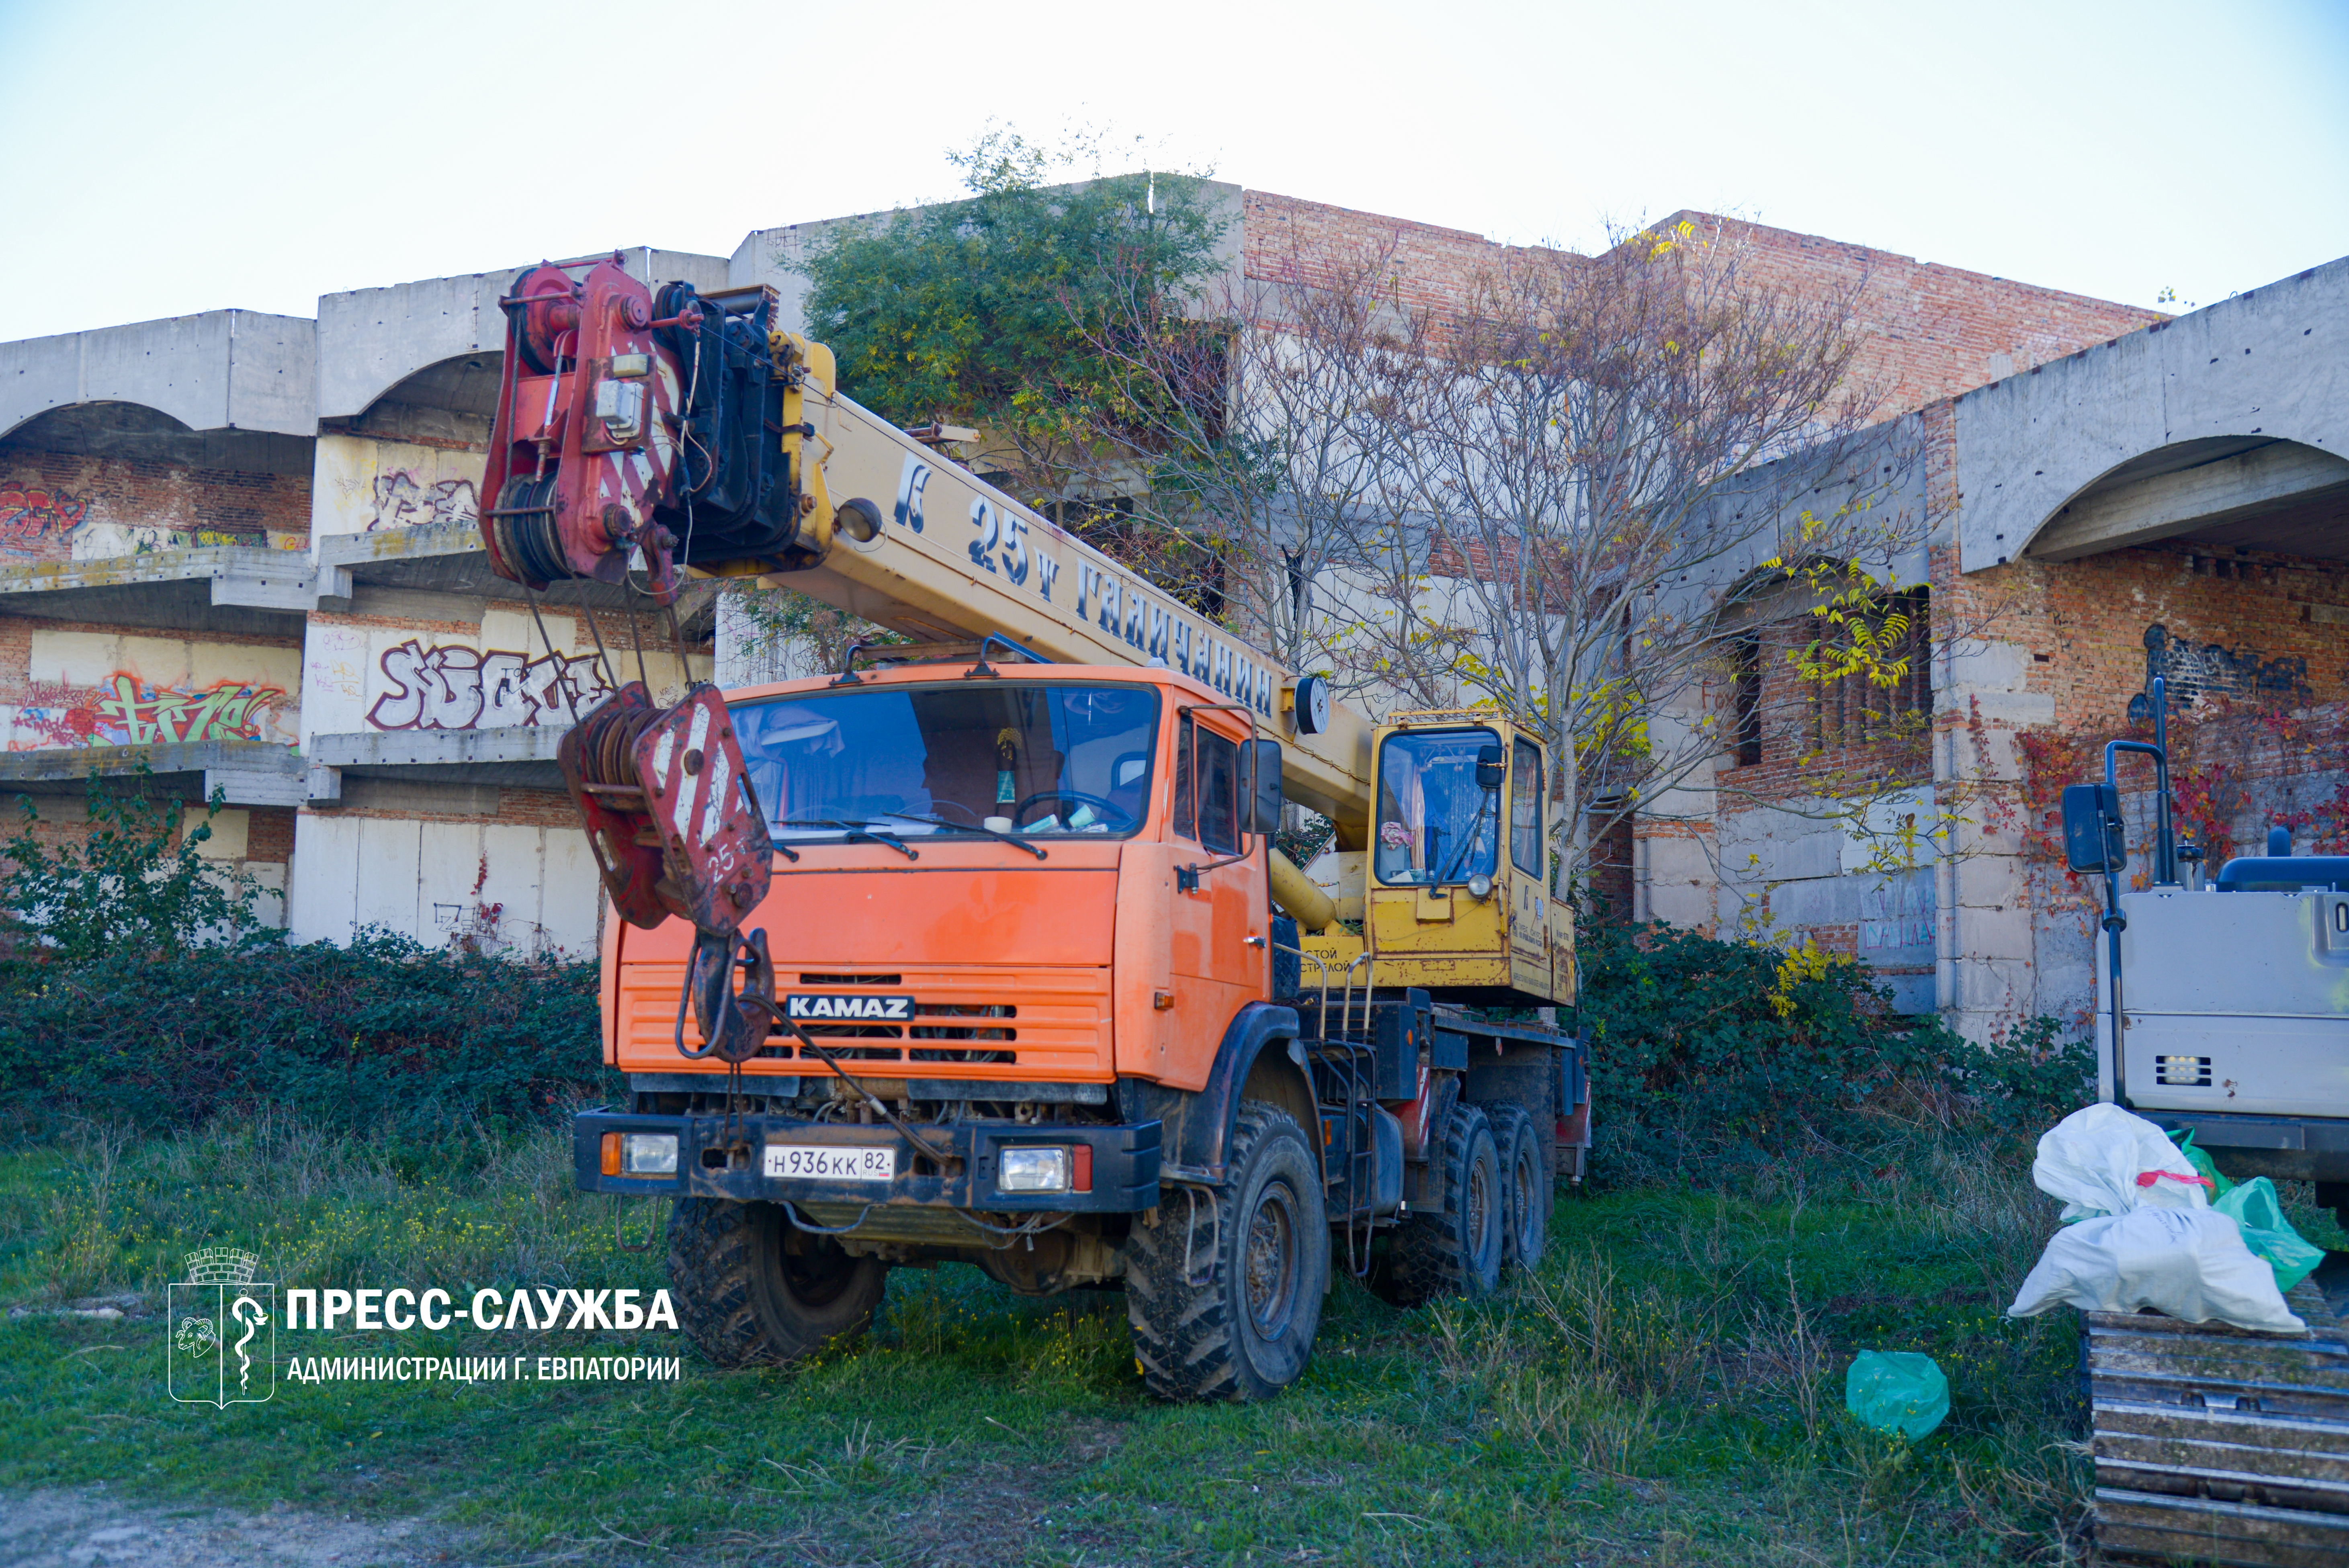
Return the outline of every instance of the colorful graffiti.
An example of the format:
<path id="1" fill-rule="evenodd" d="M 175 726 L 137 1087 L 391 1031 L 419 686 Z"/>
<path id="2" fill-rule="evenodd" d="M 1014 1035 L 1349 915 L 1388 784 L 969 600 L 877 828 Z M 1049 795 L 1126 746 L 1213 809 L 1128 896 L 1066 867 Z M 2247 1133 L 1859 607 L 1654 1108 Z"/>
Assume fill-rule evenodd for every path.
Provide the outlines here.
<path id="1" fill-rule="evenodd" d="M 595 658 L 551 654 L 533 660 L 523 653 L 446 644 L 425 647 L 413 638 L 385 650 L 378 663 L 391 687 L 369 709 L 367 722 L 378 729 L 457 729 L 538 725 L 545 713 L 552 723 L 569 724 L 574 709 L 582 714 L 612 692 Z"/>
<path id="2" fill-rule="evenodd" d="M 374 515 L 367 525 L 367 532 L 380 528 L 473 523 L 477 516 L 478 503 L 474 482 L 464 480 L 446 480 L 426 485 L 411 470 L 402 469 L 377 476 L 373 486 Z"/>
<path id="3" fill-rule="evenodd" d="M 10 739 L 10 749 L 146 745 L 181 741 L 266 739 L 274 710 L 287 702 L 287 694 L 277 686 L 234 681 L 222 681 L 197 691 L 150 686 L 135 674 L 117 671 L 93 690 L 36 682 L 31 700 L 16 714 L 16 727 L 27 734 Z"/>
<path id="4" fill-rule="evenodd" d="M 85 521 L 89 502 L 87 497 L 78 499 L 62 490 L 10 487 L 0 490 L 0 552 L 30 555 L 44 540 L 70 533 Z"/>

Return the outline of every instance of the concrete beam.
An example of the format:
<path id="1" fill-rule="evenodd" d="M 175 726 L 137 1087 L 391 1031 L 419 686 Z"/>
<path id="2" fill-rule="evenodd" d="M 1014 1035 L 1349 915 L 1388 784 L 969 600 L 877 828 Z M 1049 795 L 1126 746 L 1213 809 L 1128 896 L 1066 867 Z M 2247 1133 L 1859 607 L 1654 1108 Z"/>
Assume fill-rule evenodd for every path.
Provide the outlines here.
<path id="1" fill-rule="evenodd" d="M 564 727 L 517 726 L 462 730 L 402 730 L 336 733 L 312 736 L 306 750 L 314 790 L 331 788 L 339 798 L 341 776 L 400 779 L 454 783 L 501 784 L 520 788 L 561 789 L 564 783 L 555 758 Z M 331 785 L 315 774 L 329 770 L 338 776 Z"/>
<path id="2" fill-rule="evenodd" d="M 317 601 L 317 573 L 307 552 L 239 546 L 205 546 L 73 561 L 38 562 L 15 566 L 0 575 L 0 613 L 219 630 L 237 630 L 235 610 L 257 612 L 258 629 L 270 632 L 297 631 Z"/>
<path id="3" fill-rule="evenodd" d="M 2281 506 L 2349 495 L 2349 459 L 2292 442 L 2281 441 L 2233 457 L 2086 493 L 2065 506 L 2033 538 L 2026 552 L 2031 558 L 2062 562 L 2143 543 L 2240 519 Z"/>
<path id="4" fill-rule="evenodd" d="M 308 319 L 228 310 L 0 344 L 0 436 L 49 409 L 92 403 L 129 403 L 156 409 L 192 431 L 236 429 L 309 437 L 316 428 L 316 324 Z"/>
<path id="5" fill-rule="evenodd" d="M 362 587 L 460 595 L 480 600 L 513 601 L 525 596 L 521 586 L 496 576 L 473 524 L 395 528 L 372 532 L 316 535 L 318 608 L 350 614 L 354 591 Z M 644 609 L 641 599 L 626 588 L 592 580 L 558 583 L 544 595 L 543 608 L 571 614 L 583 601 L 601 615 Z M 684 635 L 696 642 L 711 635 L 721 583 L 698 579 L 687 582 L 676 608 Z"/>
<path id="6" fill-rule="evenodd" d="M 201 795 L 207 799 L 216 788 L 223 790 L 228 805 L 298 805 L 301 801 L 304 768 L 301 757 L 289 747 L 261 741 L 216 740 L 131 746 L 61 748 L 0 753 L 0 789 L 12 786 L 50 794 L 62 786 L 79 786 L 93 775 L 110 777 L 150 775 L 159 780 L 176 775 L 192 786 L 201 776 Z"/>

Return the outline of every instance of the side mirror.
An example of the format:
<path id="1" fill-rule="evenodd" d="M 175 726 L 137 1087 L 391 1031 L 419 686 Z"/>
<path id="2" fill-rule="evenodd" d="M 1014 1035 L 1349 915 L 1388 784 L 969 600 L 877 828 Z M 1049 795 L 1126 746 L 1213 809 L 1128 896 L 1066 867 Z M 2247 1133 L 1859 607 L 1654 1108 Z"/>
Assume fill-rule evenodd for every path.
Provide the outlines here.
<path id="1" fill-rule="evenodd" d="M 1502 748 L 1497 746 L 1486 746 L 1479 748 L 1475 767 L 1475 780 L 1479 789 L 1488 793 L 1498 791 L 1502 787 L 1505 776 Z"/>
<path id="2" fill-rule="evenodd" d="M 2061 797 L 2067 864 L 2074 872 L 2118 872 L 2127 867 L 2125 827 L 2116 787 L 2109 784 L 2078 784 L 2065 787 Z"/>
<path id="3" fill-rule="evenodd" d="M 1243 831 L 1269 837 L 1279 830 L 1284 803 L 1282 749 L 1278 740 L 1257 740 L 1243 743 L 1247 754 L 1244 774 Z"/>

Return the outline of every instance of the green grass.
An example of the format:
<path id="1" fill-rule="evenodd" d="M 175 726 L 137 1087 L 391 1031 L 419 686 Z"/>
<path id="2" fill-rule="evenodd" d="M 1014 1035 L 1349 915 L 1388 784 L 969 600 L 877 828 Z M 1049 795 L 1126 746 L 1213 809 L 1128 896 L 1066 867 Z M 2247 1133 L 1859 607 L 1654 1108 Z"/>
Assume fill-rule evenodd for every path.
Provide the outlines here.
<path id="1" fill-rule="evenodd" d="M 1402 1314 L 1341 1283 L 1301 1385 L 1262 1407 L 1168 1408 L 1143 1398 L 1115 1295 L 1022 1301 L 966 1266 L 896 1271 L 873 1335 L 792 1372 L 714 1373 L 671 1335 L 282 1333 L 279 1354 L 683 1354 L 678 1384 L 286 1384 L 269 1405 L 219 1410 L 167 1400 L 161 1289 L 193 1246 L 225 1242 L 255 1250 L 280 1284 L 657 1286 L 658 1255 L 617 1247 L 612 1203 L 571 1191 L 564 1132 L 507 1144 L 454 1136 L 446 1166 L 394 1165 L 356 1142 L 268 1123 L 144 1143 L 97 1134 L 0 1155 L 0 1302 L 38 1305 L 136 1288 L 158 1314 L 112 1323 L 42 1315 L 0 1320 L 0 1490 L 109 1483 L 110 1495 L 263 1509 L 273 1503 L 445 1522 L 491 1559 L 1013 1563 L 1943 1563 L 2063 1560 L 2087 1478 L 2067 1429 L 2076 1318 L 2067 1311 L 2018 1325 L 2000 1314 L 2054 1221 L 2019 1149 L 1894 1128 L 1880 1169 L 1854 1181 L 1775 1170 L 1736 1194 L 1653 1189 L 1560 1197 L 1546 1266 L 1495 1300 Z M 1956 1389 L 1951 1420 L 1913 1449 L 1857 1429 L 1841 1411 L 1842 1367 L 1859 1347 L 1930 1351 Z"/>

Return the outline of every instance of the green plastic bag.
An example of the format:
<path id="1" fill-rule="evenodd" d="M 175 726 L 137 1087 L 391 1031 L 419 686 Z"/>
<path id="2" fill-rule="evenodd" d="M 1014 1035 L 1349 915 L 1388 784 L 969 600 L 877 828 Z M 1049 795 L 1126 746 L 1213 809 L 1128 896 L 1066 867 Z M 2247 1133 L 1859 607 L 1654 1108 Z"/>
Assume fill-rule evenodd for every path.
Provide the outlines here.
<path id="1" fill-rule="evenodd" d="M 2192 1128 L 2170 1132 L 2169 1136 L 2198 1172 L 2211 1182 L 2210 1197 L 2214 1201 L 2224 1196 L 2237 1186 L 2235 1182 L 2219 1171 L 2208 1154 L 2194 1144 Z"/>
<path id="2" fill-rule="evenodd" d="M 1863 1351 L 1856 1357 L 1847 1374 L 1846 1409 L 1864 1425 L 1879 1431 L 1896 1433 L 1911 1441 L 1920 1440 L 1940 1427 L 1951 1408 L 1948 1379 L 1930 1357 L 1919 1353 Z"/>
<path id="3" fill-rule="evenodd" d="M 2211 1206 L 2235 1219 L 2251 1251 L 2268 1263 L 2273 1272 L 2279 1291 L 2286 1294 L 2302 1282 L 2323 1261 L 2325 1252 L 2302 1239 L 2282 1212 L 2280 1202 L 2271 1181 L 2263 1177 L 2235 1185 Z"/>

